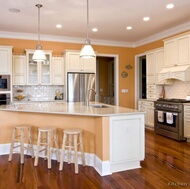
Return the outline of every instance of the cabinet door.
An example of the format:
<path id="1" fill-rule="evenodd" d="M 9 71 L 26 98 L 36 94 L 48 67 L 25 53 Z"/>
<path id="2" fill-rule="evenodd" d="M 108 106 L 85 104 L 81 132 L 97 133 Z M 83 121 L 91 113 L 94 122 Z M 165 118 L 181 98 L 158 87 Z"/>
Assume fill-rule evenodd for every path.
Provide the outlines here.
<path id="1" fill-rule="evenodd" d="M 143 101 L 139 101 L 138 106 L 138 110 L 144 112 L 146 112 L 146 106 L 145 106 Z M 144 120 L 146 126 L 147 123 L 147 112 L 145 115 L 145 119 Z"/>
<path id="2" fill-rule="evenodd" d="M 156 72 L 155 70 L 156 76 L 156 82 L 159 82 L 159 77 L 158 79 L 159 72 L 163 69 L 164 65 L 164 49 L 159 49 L 161 50 L 157 50 L 155 53 L 157 54 L 155 54 L 156 58 Z"/>
<path id="3" fill-rule="evenodd" d="M 14 55 L 13 58 L 13 85 L 25 85 L 26 83 L 26 56 L 18 55 Z"/>
<path id="4" fill-rule="evenodd" d="M 154 107 L 147 106 L 147 112 L 146 110 L 147 116 L 147 125 L 151 127 L 154 127 Z"/>
<path id="5" fill-rule="evenodd" d="M 82 60 L 80 58 L 79 53 L 69 53 L 68 58 L 67 67 L 68 71 L 77 71 L 82 70 L 82 65 L 83 67 L 82 63 L 83 64 Z"/>
<path id="6" fill-rule="evenodd" d="M 90 71 L 95 73 L 96 69 L 96 59 L 94 58 L 89 58 L 85 59 L 84 57 L 83 62 L 83 70 L 86 71 Z"/>
<path id="7" fill-rule="evenodd" d="M 190 139 L 190 116 L 189 119 L 185 119 L 184 122 L 184 137 L 186 137 Z"/>
<path id="8" fill-rule="evenodd" d="M 51 51 L 44 51 L 46 56 L 46 61 L 44 62 L 33 62 L 32 59 L 33 55 L 35 51 L 36 50 L 28 50 L 26 49 L 27 67 L 27 84 L 30 85 L 41 85 L 39 84 L 46 85 L 50 85 L 51 83 L 51 59 L 52 55 Z"/>
<path id="9" fill-rule="evenodd" d="M 164 44 L 164 67 L 171 67 L 177 65 L 176 60 L 176 40 L 172 39 L 174 40 L 166 41 Z"/>
<path id="10" fill-rule="evenodd" d="M 146 54 L 147 64 L 146 70 L 147 74 L 147 84 L 155 84 L 155 75 L 156 59 L 155 53 L 154 51 Z"/>
<path id="11" fill-rule="evenodd" d="M 177 46 L 177 65 L 185 65 L 190 64 L 190 38 L 188 34 L 187 36 L 185 36 L 177 38 L 176 43 L 177 43 L 176 48 Z"/>
<path id="12" fill-rule="evenodd" d="M 53 79 L 53 84 L 56 85 L 64 85 L 64 58 L 62 57 L 53 57 L 52 59 L 52 63 Z"/>
<path id="13" fill-rule="evenodd" d="M 11 74 L 12 56 L 12 47 L 8 47 L 0 46 L 0 74 Z"/>

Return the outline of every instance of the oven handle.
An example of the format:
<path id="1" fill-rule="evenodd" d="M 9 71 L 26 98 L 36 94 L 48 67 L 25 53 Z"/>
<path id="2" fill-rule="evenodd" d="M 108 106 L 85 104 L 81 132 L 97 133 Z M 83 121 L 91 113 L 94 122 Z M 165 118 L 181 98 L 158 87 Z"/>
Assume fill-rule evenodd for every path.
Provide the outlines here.
<path id="1" fill-rule="evenodd" d="M 180 115 L 178 114 L 180 113 L 172 112 L 165 111 L 159 110 L 155 110 L 156 112 L 161 111 L 164 113 L 171 113 L 176 116 Z"/>

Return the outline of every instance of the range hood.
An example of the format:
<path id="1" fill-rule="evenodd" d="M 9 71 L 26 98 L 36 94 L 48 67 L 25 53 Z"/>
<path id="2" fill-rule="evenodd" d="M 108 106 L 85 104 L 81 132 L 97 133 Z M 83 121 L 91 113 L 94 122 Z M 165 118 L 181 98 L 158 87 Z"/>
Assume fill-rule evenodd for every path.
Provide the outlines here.
<path id="1" fill-rule="evenodd" d="M 190 81 L 190 66 L 188 65 L 184 66 L 178 66 L 167 68 L 162 69 L 159 73 L 158 76 L 158 81 L 160 82 L 164 80 L 170 79 L 174 79 L 182 81 Z"/>

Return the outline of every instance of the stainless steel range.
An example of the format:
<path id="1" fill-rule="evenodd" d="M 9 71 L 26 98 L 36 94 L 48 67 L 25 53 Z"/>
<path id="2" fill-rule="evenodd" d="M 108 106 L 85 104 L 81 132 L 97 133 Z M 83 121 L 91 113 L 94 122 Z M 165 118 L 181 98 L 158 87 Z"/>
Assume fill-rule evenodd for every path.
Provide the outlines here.
<path id="1" fill-rule="evenodd" d="M 159 99 L 154 103 L 155 109 L 154 113 L 155 115 L 155 119 L 154 123 L 155 132 L 161 135 L 180 141 L 185 141 L 186 139 L 184 136 L 184 112 L 183 103 L 185 103 L 190 102 L 183 99 Z"/>

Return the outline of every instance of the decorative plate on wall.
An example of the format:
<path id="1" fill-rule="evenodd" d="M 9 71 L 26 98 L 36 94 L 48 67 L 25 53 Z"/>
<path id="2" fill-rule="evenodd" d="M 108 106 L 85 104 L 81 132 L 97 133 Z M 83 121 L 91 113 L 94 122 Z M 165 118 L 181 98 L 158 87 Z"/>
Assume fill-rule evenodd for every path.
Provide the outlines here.
<path id="1" fill-rule="evenodd" d="M 128 73 L 124 71 L 121 73 L 121 75 L 124 79 L 125 78 L 128 76 Z"/>

